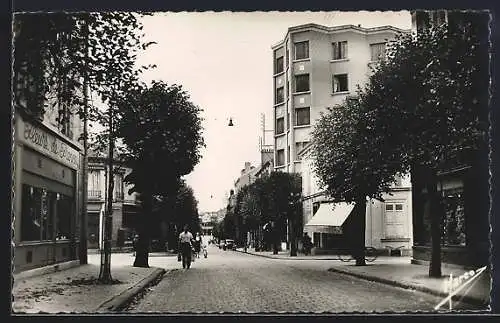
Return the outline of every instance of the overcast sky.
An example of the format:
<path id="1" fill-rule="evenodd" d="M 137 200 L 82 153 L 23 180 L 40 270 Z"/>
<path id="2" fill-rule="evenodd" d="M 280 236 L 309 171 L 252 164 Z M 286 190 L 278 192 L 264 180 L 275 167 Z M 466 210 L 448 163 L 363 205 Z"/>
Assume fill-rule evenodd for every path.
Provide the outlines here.
<path id="1" fill-rule="evenodd" d="M 144 81 L 162 80 L 170 84 L 180 84 L 190 93 L 192 102 L 204 109 L 204 136 L 207 147 L 202 151 L 203 157 L 192 173 L 186 176 L 187 183 L 192 187 L 199 202 L 199 212 L 215 211 L 226 206 L 228 194 L 246 161 L 257 167 L 260 160 L 258 145 L 261 134 L 260 118 L 261 112 L 266 114 L 266 128 L 272 129 L 273 90 L 272 81 L 272 55 L 271 46 L 284 38 L 288 27 L 308 23 L 316 23 L 328 26 L 351 24 L 371 27 L 390 25 L 405 29 L 411 29 L 410 12 L 365 12 L 265 12 L 243 13 L 224 12 L 188 13 L 160 13 L 142 18 L 146 40 L 157 41 L 157 45 L 152 46 L 139 57 L 139 64 L 156 64 L 157 68 L 144 74 Z M 227 127 L 230 116 L 233 120 L 234 127 Z"/>

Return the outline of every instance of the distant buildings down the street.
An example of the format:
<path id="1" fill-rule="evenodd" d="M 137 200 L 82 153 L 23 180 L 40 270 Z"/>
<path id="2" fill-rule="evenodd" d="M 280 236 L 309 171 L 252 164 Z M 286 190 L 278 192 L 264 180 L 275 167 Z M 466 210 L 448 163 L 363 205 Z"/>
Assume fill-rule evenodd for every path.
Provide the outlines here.
<path id="1" fill-rule="evenodd" d="M 115 160 L 114 188 L 113 197 L 112 234 L 112 247 L 123 247 L 126 241 L 131 241 L 141 215 L 141 204 L 137 193 L 128 194 L 128 190 L 132 187 L 124 183 L 124 178 L 131 170 L 118 160 Z M 109 169 L 106 163 L 107 157 L 90 151 L 88 159 L 88 202 L 87 206 L 88 218 L 88 228 L 87 232 L 89 248 L 102 248 L 101 244 L 103 232 L 103 223 L 107 198 Z"/>

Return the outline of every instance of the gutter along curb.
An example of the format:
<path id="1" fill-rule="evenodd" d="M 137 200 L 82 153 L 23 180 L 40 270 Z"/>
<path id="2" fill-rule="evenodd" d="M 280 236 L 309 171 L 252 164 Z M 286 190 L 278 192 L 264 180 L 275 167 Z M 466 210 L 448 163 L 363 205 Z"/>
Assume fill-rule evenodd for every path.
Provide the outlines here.
<path id="1" fill-rule="evenodd" d="M 127 289 L 119 294 L 114 296 L 110 299 L 106 301 L 97 308 L 95 312 L 117 312 L 123 309 L 131 302 L 134 297 L 143 291 L 150 286 L 156 281 L 162 278 L 162 276 L 166 273 L 165 269 L 161 268 L 156 268 L 151 274 L 141 280 L 133 286 Z"/>
<path id="2" fill-rule="evenodd" d="M 407 282 L 401 281 L 397 281 L 379 277 L 363 273 L 358 273 L 347 270 L 336 268 L 329 268 L 328 271 L 343 274 L 370 281 L 384 284 L 405 289 L 415 290 L 426 293 L 431 295 L 440 297 L 445 298 L 448 296 L 448 293 L 441 291 L 436 290 L 425 286 L 412 284 Z M 485 300 L 478 297 L 463 295 L 465 296 L 455 295 L 453 298 L 453 300 L 463 299 L 461 300 L 472 305 L 481 306 L 485 305 Z"/>

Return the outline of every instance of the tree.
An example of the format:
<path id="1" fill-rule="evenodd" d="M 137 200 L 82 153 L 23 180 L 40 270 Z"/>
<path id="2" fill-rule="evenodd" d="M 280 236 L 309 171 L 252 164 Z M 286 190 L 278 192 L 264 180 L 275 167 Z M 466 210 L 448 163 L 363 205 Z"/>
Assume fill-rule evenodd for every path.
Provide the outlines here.
<path id="1" fill-rule="evenodd" d="M 113 170 L 113 131 L 112 127 L 113 115 L 112 110 L 104 114 L 95 107 L 89 105 L 88 92 L 94 92 L 112 107 L 113 99 L 120 96 L 120 91 L 127 84 L 136 80 L 141 70 L 148 67 L 135 68 L 135 60 L 137 52 L 148 47 L 152 42 L 145 44 L 141 42 L 142 36 L 139 31 L 143 28 L 137 18 L 141 15 L 119 12 L 87 13 L 24 13 L 15 15 L 13 28 L 14 34 L 14 105 L 24 118 L 42 119 L 47 109 L 57 111 L 57 120 L 63 132 L 72 114 L 78 114 L 84 121 L 84 130 L 81 139 L 84 144 L 84 168 L 83 175 L 84 191 L 86 186 L 87 121 L 100 121 L 110 125 L 109 136 L 109 167 Z M 80 260 L 86 263 L 86 206 L 84 202 L 84 212 L 81 218 L 82 238 L 80 244 Z M 103 281 L 110 282 L 109 258 L 104 267 L 106 272 L 101 276 Z M 106 259 L 110 257 L 109 241 L 106 241 Z M 108 206 L 107 217 L 110 218 L 111 206 Z M 107 234 L 109 240 L 111 235 L 106 230 Z M 112 182 L 109 189 L 112 193 Z"/>
<path id="2" fill-rule="evenodd" d="M 411 170 L 412 176 L 424 182 L 428 192 L 430 203 L 432 252 L 429 273 L 431 277 L 441 277 L 441 250 L 442 220 L 444 208 L 437 190 L 437 171 L 458 162 L 470 162 L 474 152 L 485 154 L 487 147 L 487 107 L 488 69 L 488 45 L 482 38 L 488 34 L 488 15 L 484 13 L 468 13 L 461 16 L 459 23 L 439 26 L 420 31 L 417 35 L 409 35 L 400 37 L 390 46 L 387 60 L 378 66 L 363 92 L 360 99 L 370 115 L 367 136 L 387 138 L 391 144 L 387 150 L 390 154 L 403 156 L 402 167 Z"/>
<path id="3" fill-rule="evenodd" d="M 68 114 L 63 111 L 69 107 L 83 116 L 86 104 L 84 93 L 84 82 L 88 84 L 90 91 L 98 93 L 104 101 L 108 100 L 121 80 L 136 79 L 142 70 L 154 66 L 145 66 L 135 69 L 136 56 L 138 52 L 145 49 L 155 42 L 143 43 L 141 31 L 142 25 L 138 19 L 141 15 L 132 13 L 118 12 L 72 13 L 15 13 L 13 24 L 14 70 L 14 96 L 16 107 L 28 117 L 42 117 L 47 108 L 56 107 L 60 110 L 60 118 L 67 118 Z M 92 107 L 87 116 L 92 121 L 97 121 L 104 116 L 94 107 Z"/>
<path id="4" fill-rule="evenodd" d="M 366 198 L 371 197 L 381 199 L 382 192 L 388 192 L 396 173 L 401 170 L 401 162 L 398 154 L 386 153 L 387 141 L 381 134 L 377 137 L 367 135 L 367 120 L 370 116 L 357 98 L 349 98 L 340 106 L 328 109 L 327 113 L 321 115 L 313 131 L 313 147 L 312 151 L 314 169 L 320 181 L 320 186 L 325 187 L 334 202 L 356 203 L 352 215 L 352 233 L 348 234 L 350 238 L 350 248 L 358 266 L 365 265 L 364 250 L 365 246 Z M 380 147 L 380 149 L 373 149 L 373 147 Z"/>
<path id="5" fill-rule="evenodd" d="M 148 267 L 149 228 L 145 224 L 150 223 L 153 196 L 175 196 L 180 186 L 180 177 L 191 172 L 201 158 L 200 150 L 204 145 L 200 113 L 202 110 L 191 102 L 188 94 L 178 85 L 168 85 L 163 82 L 154 81 L 149 88 L 140 84 L 128 89 L 119 102 L 119 123 L 117 129 L 118 136 L 123 139 L 128 151 L 125 157 L 132 170 L 126 177 L 125 181 L 132 184 L 131 192 L 140 192 L 143 201 L 144 219 L 139 227 L 139 240 L 134 267 Z"/>

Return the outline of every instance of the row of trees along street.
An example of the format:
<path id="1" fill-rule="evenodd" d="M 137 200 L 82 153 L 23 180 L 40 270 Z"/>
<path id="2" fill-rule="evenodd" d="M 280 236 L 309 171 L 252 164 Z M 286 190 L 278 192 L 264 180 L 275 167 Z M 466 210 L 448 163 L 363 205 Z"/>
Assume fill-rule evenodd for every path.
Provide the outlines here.
<path id="1" fill-rule="evenodd" d="M 148 85 L 140 81 L 141 73 L 156 66 L 137 66 L 137 55 L 156 43 L 144 41 L 140 19 L 144 14 L 117 12 L 87 13 L 16 14 L 14 18 L 14 101 L 16 109 L 26 118 L 41 120 L 47 109 L 57 109 L 59 118 L 70 118 L 70 114 L 78 114 L 85 124 L 82 137 L 78 139 L 84 143 L 84 155 L 87 156 L 87 122 L 99 122 L 106 129 L 94 137 L 92 149 L 107 151 L 109 169 L 115 170 L 113 163 L 115 150 L 132 171 L 124 180 L 133 186 L 130 192 L 139 192 L 143 205 L 143 217 L 139 222 L 139 239 L 134 267 L 148 267 L 148 255 L 150 232 L 155 223 L 154 209 L 173 210 L 188 217 L 184 220 L 170 213 L 170 223 L 183 224 L 190 221 L 197 208 L 192 191 L 180 177 L 191 172 L 200 159 L 200 150 L 204 145 L 200 114 L 202 110 L 192 103 L 188 94 L 180 85 L 169 85 L 161 81 L 154 81 Z M 105 242 L 106 265 L 101 267 L 100 279 L 104 282 L 112 281 L 109 266 L 113 188 L 114 181 L 109 179 Z M 97 95 L 106 108 L 102 110 L 92 104 L 89 93 Z M 191 200 L 189 212 L 182 212 L 179 202 L 187 199 Z M 80 260 L 86 264 L 86 245 L 84 240 L 80 249 Z M 86 216 L 82 216 L 82 235 L 86 236 Z M 82 185 L 86 190 L 86 157 Z M 114 147 L 119 138 L 124 145 Z"/>
<path id="2" fill-rule="evenodd" d="M 248 232 L 253 232 L 257 237 L 257 243 L 264 249 L 272 248 L 274 253 L 278 253 L 278 246 L 285 237 L 288 228 L 292 256 L 296 256 L 297 248 L 297 238 L 301 236 L 302 223 L 300 198 L 301 194 L 301 177 L 297 174 L 293 174 L 282 172 L 273 172 L 257 179 L 252 183 L 241 188 L 236 194 L 235 203 L 229 203 L 226 210 L 226 215 L 223 221 L 216 225 L 214 229 L 214 236 L 219 239 L 235 239 L 237 245 L 243 245 L 246 241 Z M 260 237 L 260 232 L 265 225 L 266 229 Z"/>
<path id="3" fill-rule="evenodd" d="M 487 116 L 489 77 L 487 40 L 489 15 L 485 13 L 467 13 L 468 18 L 461 23 L 437 26 L 411 35 L 400 35 L 388 47 L 387 57 L 376 66 L 366 85 L 357 89 L 357 96 L 349 98 L 340 106 L 331 108 L 321 116 L 313 132 L 313 154 L 315 158 L 314 168 L 322 184 L 334 201 L 355 202 L 354 215 L 355 222 L 351 245 L 357 265 L 365 265 L 363 253 L 365 238 L 365 208 L 367 197 L 381 199 L 384 192 L 388 192 L 395 175 L 410 172 L 411 176 L 425 181 L 430 203 L 432 252 L 428 275 L 435 277 L 441 277 L 441 228 L 443 208 L 437 188 L 437 172 L 457 161 L 473 162 L 470 157 L 474 154 L 487 154 L 488 121 Z"/>

